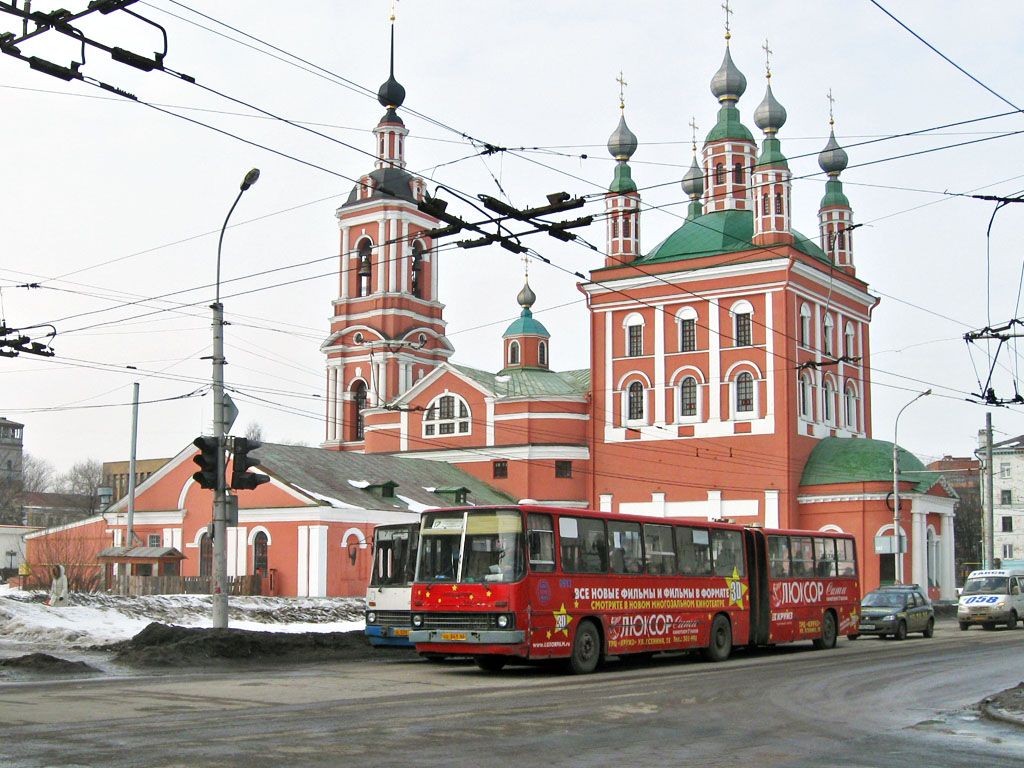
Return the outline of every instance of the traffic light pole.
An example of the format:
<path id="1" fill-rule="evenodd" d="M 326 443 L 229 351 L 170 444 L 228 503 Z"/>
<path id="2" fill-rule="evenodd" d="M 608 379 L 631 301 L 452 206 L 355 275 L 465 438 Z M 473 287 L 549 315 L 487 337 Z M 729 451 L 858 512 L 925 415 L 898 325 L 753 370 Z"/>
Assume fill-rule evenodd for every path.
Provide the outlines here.
<path id="1" fill-rule="evenodd" d="M 252 169 L 246 175 L 240 186 L 240 190 L 224 221 L 218 243 L 216 273 L 216 299 L 211 307 L 213 311 L 213 374 L 212 389 L 214 400 L 214 435 L 217 441 L 217 473 L 213 504 L 213 570 L 211 587 L 212 601 L 212 627 L 217 628 L 227 628 L 228 624 L 226 509 L 225 451 L 227 426 L 225 421 L 224 386 L 223 306 L 220 301 L 220 277 L 221 251 L 224 234 L 231 215 L 245 191 L 255 183 L 260 175 L 258 169 Z"/>

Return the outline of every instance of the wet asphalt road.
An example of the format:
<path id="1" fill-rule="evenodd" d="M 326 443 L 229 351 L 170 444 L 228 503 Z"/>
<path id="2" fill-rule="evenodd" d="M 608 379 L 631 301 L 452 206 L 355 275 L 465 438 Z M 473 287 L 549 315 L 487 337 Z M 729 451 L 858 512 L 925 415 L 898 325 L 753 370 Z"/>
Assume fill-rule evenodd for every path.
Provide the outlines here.
<path id="1" fill-rule="evenodd" d="M 638 766 L 987 766 L 1024 765 L 1024 729 L 979 719 L 970 705 L 1024 679 L 1024 631 L 960 632 L 953 621 L 941 621 L 933 639 L 841 641 L 833 651 L 813 651 L 808 643 L 736 654 L 725 664 L 709 664 L 684 656 L 631 665 L 613 662 L 592 677 L 566 677 L 548 668 L 512 667 L 490 675 L 463 661 L 434 663 L 383 654 L 380 663 L 332 663 L 297 667 L 151 675 L 70 681 L 0 684 L 0 764 L 11 768 L 51 766 L 503 766 L 507 765 Z"/>

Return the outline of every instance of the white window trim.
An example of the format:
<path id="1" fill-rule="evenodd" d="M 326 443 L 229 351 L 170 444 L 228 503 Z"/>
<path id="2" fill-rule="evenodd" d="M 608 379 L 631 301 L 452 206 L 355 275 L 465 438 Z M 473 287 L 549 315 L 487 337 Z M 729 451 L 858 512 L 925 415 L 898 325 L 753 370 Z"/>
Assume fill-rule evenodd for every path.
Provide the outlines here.
<path id="1" fill-rule="evenodd" d="M 518 340 L 513 339 L 509 342 L 507 354 L 507 365 L 522 365 L 522 348 Z M 512 351 L 514 347 L 517 351 L 517 359 L 513 361 Z"/>
<path id="2" fill-rule="evenodd" d="M 822 402 L 822 419 L 824 424 L 831 427 L 838 427 L 837 400 L 840 399 L 836 397 L 837 391 L 834 379 L 830 376 L 825 376 L 822 380 L 821 390 Z M 830 417 L 828 413 L 829 404 L 833 409 Z"/>
<path id="3" fill-rule="evenodd" d="M 638 378 L 633 378 L 625 384 L 622 390 L 621 401 L 621 413 L 623 427 L 632 428 L 647 426 L 649 422 L 648 417 L 650 413 L 650 403 L 649 401 L 651 389 L 648 383 Z M 633 419 L 629 418 L 629 391 L 634 383 L 640 383 L 642 390 L 642 405 L 643 415 L 641 419 Z"/>
<path id="4" fill-rule="evenodd" d="M 803 348 L 808 349 L 812 349 L 813 338 L 812 329 L 812 312 L 810 306 L 806 303 L 802 303 L 799 310 L 800 320 L 800 326 L 798 330 L 798 344 Z"/>
<path id="5" fill-rule="evenodd" d="M 623 352 L 625 358 L 638 358 L 644 356 L 645 352 L 643 340 L 645 324 L 644 318 L 642 314 L 636 312 L 632 312 L 625 317 L 622 324 L 624 336 L 624 345 Z M 641 342 L 639 355 L 630 355 L 630 328 L 634 326 L 640 326 L 641 329 L 640 334 Z"/>
<path id="6" fill-rule="evenodd" d="M 814 384 L 809 374 L 803 372 L 798 379 L 798 386 L 800 390 L 798 393 L 798 409 L 800 418 L 806 421 L 813 421 L 814 407 Z"/>
<path id="7" fill-rule="evenodd" d="M 760 384 L 762 380 L 759 376 L 758 372 L 745 368 L 737 371 L 730 377 L 728 391 L 730 410 L 730 420 L 740 422 L 757 421 L 760 417 Z M 739 376 L 744 373 L 750 374 L 753 381 L 753 407 L 751 411 L 738 412 L 737 393 L 737 385 Z"/>
<path id="8" fill-rule="evenodd" d="M 470 436 L 473 432 L 473 412 L 468 402 L 456 393 L 447 390 L 438 395 L 429 402 L 421 420 L 421 436 L 427 440 L 442 438 L 449 439 L 464 436 Z M 464 403 L 467 413 L 467 417 L 461 417 L 457 415 L 451 419 L 438 419 L 431 421 L 427 420 L 426 415 L 432 406 L 436 406 L 438 414 L 440 399 L 446 396 L 452 396 L 455 401 L 454 410 L 455 414 L 459 413 L 459 405 Z M 440 434 L 440 424 L 453 423 L 455 427 L 455 432 Z M 458 425 L 464 421 L 468 422 L 468 430 L 464 432 L 458 431 Z M 433 425 L 436 432 L 432 435 L 428 435 L 426 429 L 428 425 Z"/>
<path id="9" fill-rule="evenodd" d="M 831 313 L 826 312 L 823 319 L 823 332 L 822 349 L 823 353 L 829 356 L 835 357 L 835 323 Z"/>
<path id="10" fill-rule="evenodd" d="M 674 400 L 675 424 L 690 424 L 703 422 L 703 404 L 705 384 L 693 371 L 688 371 L 679 376 L 672 388 Z M 681 386 L 684 380 L 693 378 L 697 382 L 696 391 L 696 413 L 691 416 L 682 414 L 682 397 Z"/>
<path id="11" fill-rule="evenodd" d="M 699 322 L 699 314 L 696 309 L 691 306 L 684 306 L 677 311 L 675 318 L 677 330 L 677 349 L 681 354 L 683 351 L 683 320 L 693 320 L 695 324 L 694 345 L 694 351 L 700 350 L 696 332 L 696 327 Z"/>
<path id="12" fill-rule="evenodd" d="M 754 308 L 750 302 L 744 299 L 733 303 L 730 308 L 729 312 L 731 320 L 732 330 L 732 348 L 742 348 L 755 346 L 754 341 L 754 333 L 753 329 L 755 316 Z M 738 332 L 737 323 L 737 317 L 742 314 L 747 314 L 750 318 L 750 344 L 739 345 L 737 341 Z"/>

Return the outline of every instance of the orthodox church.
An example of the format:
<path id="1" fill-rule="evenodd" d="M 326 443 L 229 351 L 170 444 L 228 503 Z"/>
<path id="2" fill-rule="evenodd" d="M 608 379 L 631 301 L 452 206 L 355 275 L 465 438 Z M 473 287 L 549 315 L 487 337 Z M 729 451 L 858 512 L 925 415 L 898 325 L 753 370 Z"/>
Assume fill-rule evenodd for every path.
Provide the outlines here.
<path id="1" fill-rule="evenodd" d="M 622 114 L 607 146 L 616 163 L 604 202 L 605 258 L 578 287 L 589 299 L 591 368 L 557 372 L 557 340 L 531 312 L 537 297 L 528 282 L 515 298 L 522 311 L 501 337 L 504 368 L 493 373 L 458 364 L 445 333 L 436 247 L 442 223 L 424 210 L 426 184 L 406 170 L 406 128 L 399 113 L 406 91 L 395 79 L 393 39 L 391 73 L 377 95 L 386 112 L 374 130 L 377 160 L 336 213 L 341 239 L 339 285 L 325 342 L 327 406 L 324 448 L 446 461 L 510 496 L 553 504 L 668 517 L 727 520 L 771 527 L 850 531 L 857 536 L 864 590 L 895 579 L 927 585 L 934 598 L 954 596 L 953 513 L 956 491 L 900 448 L 901 533 L 909 539 L 908 555 L 885 553 L 882 539 L 892 540 L 893 443 L 871 439 L 870 321 L 877 300 L 855 268 L 853 211 L 840 177 L 849 160 L 832 131 L 817 160 L 827 179 L 818 207 L 818 232 L 808 237 L 792 229 L 792 176 L 779 134 L 788 115 L 771 90 L 771 74 L 752 121 L 764 136 L 759 143 L 743 122 L 739 105 L 748 83 L 732 60 L 727 33 L 724 60 L 710 81 L 718 118 L 680 183 L 689 203 L 683 225 L 646 253 L 641 244 L 641 195 L 628 164 L 639 143 Z"/>

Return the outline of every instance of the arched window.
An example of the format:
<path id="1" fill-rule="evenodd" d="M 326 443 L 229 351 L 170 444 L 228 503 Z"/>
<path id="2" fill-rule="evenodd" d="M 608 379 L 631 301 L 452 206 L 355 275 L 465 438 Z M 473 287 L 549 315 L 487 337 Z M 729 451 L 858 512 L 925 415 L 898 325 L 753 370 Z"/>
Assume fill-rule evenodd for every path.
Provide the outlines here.
<path id="1" fill-rule="evenodd" d="M 742 162 L 735 162 L 733 170 L 733 180 L 735 184 L 744 184 L 744 167 Z"/>
<path id="2" fill-rule="evenodd" d="M 363 412 L 367 404 L 367 390 L 365 382 L 359 381 L 352 387 L 355 416 L 354 433 L 354 440 L 360 440 L 364 439 L 364 423 Z"/>
<path id="3" fill-rule="evenodd" d="M 812 404 L 812 386 L 809 374 L 805 373 L 801 375 L 799 382 L 799 403 L 800 415 L 807 420 L 811 419 L 813 411 Z"/>
<path id="4" fill-rule="evenodd" d="M 265 576 L 268 574 L 268 537 L 264 531 L 257 532 L 253 540 L 253 573 Z"/>
<path id="5" fill-rule="evenodd" d="M 751 312 L 738 312 L 735 316 L 735 346 L 749 346 L 752 344 L 751 321 Z"/>
<path id="6" fill-rule="evenodd" d="M 623 217 L 622 226 L 623 224 L 623 238 L 631 238 L 631 220 L 628 215 Z"/>
<path id="7" fill-rule="evenodd" d="M 858 431 L 858 420 L 856 391 L 852 384 L 847 386 L 845 393 L 845 427 L 851 431 Z"/>
<path id="8" fill-rule="evenodd" d="M 212 539 L 207 533 L 203 533 L 200 539 L 199 546 L 199 577 L 208 577 L 212 576 L 213 566 L 213 544 Z"/>
<path id="9" fill-rule="evenodd" d="M 775 214 L 779 215 L 783 214 L 783 197 L 781 193 L 775 193 Z"/>
<path id="10" fill-rule="evenodd" d="M 542 341 L 538 344 L 538 363 L 540 366 L 547 367 L 547 347 L 546 342 Z"/>
<path id="11" fill-rule="evenodd" d="M 689 376 L 684 378 L 680 385 L 680 416 L 687 417 L 693 417 L 697 415 L 697 400 L 698 386 L 696 378 Z"/>
<path id="12" fill-rule="evenodd" d="M 619 219 L 616 215 L 616 217 L 612 218 L 611 227 L 612 225 L 612 238 L 619 238 Z"/>
<path id="13" fill-rule="evenodd" d="M 840 230 L 838 237 L 838 249 L 845 249 L 846 245 L 846 234 L 845 230 Z"/>
<path id="14" fill-rule="evenodd" d="M 423 436 L 431 436 L 461 434 L 470 434 L 471 414 L 466 401 L 457 395 L 445 394 L 434 399 L 426 409 L 423 421 Z"/>
<path id="15" fill-rule="evenodd" d="M 412 250 L 410 284 L 410 291 L 412 295 L 418 298 L 423 298 L 423 294 L 424 282 L 423 278 L 424 264 L 424 256 L 425 252 L 421 242 L 418 240 L 413 243 Z"/>
<path id="16" fill-rule="evenodd" d="M 824 420 L 826 424 L 834 425 L 835 405 L 835 388 L 830 378 L 826 378 L 823 387 L 823 410 Z"/>
<path id="17" fill-rule="evenodd" d="M 762 196 L 761 214 L 767 216 L 770 212 L 770 196 L 768 192 L 764 192 Z"/>
<path id="18" fill-rule="evenodd" d="M 845 328 L 845 352 L 848 357 L 852 358 L 856 356 L 856 345 L 855 332 L 852 323 L 848 322 Z"/>
<path id="19" fill-rule="evenodd" d="M 833 342 L 834 336 L 834 321 L 830 313 L 826 313 L 823 322 L 823 353 L 829 356 L 834 356 L 834 346 Z"/>
<path id="20" fill-rule="evenodd" d="M 631 422 L 644 419 L 644 390 L 642 382 L 636 382 L 631 383 L 628 389 L 628 418 Z"/>
<path id="21" fill-rule="evenodd" d="M 725 168 L 723 163 L 719 163 L 715 165 L 715 184 L 724 184 L 726 180 L 726 175 Z"/>
<path id="22" fill-rule="evenodd" d="M 799 341 L 800 345 L 806 348 L 811 348 L 811 308 L 806 304 L 802 304 L 800 308 L 800 336 Z"/>
<path id="23" fill-rule="evenodd" d="M 364 238 L 358 245 L 358 251 L 359 263 L 357 275 L 358 284 L 357 285 L 358 297 L 367 296 L 371 293 L 372 287 L 372 242 L 368 239 Z"/>
<path id="24" fill-rule="evenodd" d="M 735 385 L 736 397 L 736 413 L 748 413 L 754 411 L 754 383 L 753 376 L 747 372 L 742 372 L 737 376 Z"/>
<path id="25" fill-rule="evenodd" d="M 630 357 L 638 357 L 643 355 L 643 339 L 644 321 L 643 316 L 638 313 L 632 313 L 626 317 L 623 323 L 626 333 L 626 355 Z"/>
<path id="26" fill-rule="evenodd" d="M 509 343 L 508 356 L 508 363 L 510 366 L 520 364 L 520 346 L 518 341 L 514 340 Z"/>

